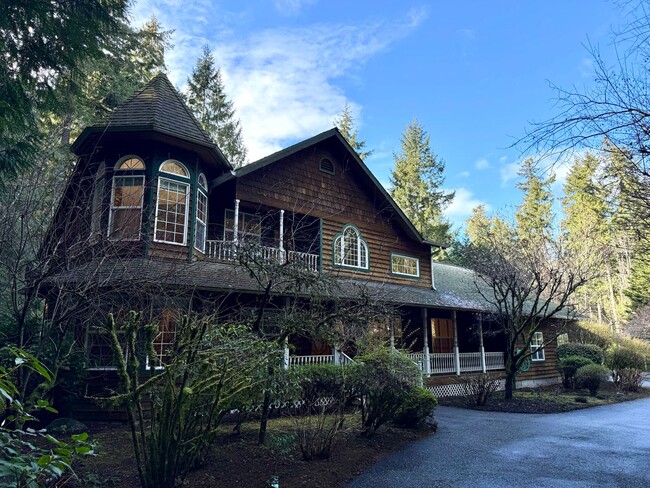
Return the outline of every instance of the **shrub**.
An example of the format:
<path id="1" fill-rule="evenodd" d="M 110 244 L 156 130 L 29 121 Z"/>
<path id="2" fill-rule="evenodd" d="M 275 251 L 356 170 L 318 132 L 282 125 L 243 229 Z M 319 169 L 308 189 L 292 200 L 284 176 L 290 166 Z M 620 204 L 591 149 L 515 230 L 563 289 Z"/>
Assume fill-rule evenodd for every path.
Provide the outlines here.
<path id="1" fill-rule="evenodd" d="M 413 428 L 421 424 L 427 416 L 431 415 L 438 403 L 437 399 L 433 393 L 426 389 L 421 387 L 414 387 L 406 394 L 400 407 L 397 411 L 393 420 L 395 424 L 401 427 Z"/>
<path id="2" fill-rule="evenodd" d="M 358 362 L 351 366 L 354 389 L 361 401 L 361 410 L 362 432 L 364 436 L 372 436 L 380 426 L 394 418 L 408 392 L 421 381 L 421 373 L 419 367 L 402 353 L 388 349 L 381 349 L 361 357 Z"/>
<path id="3" fill-rule="evenodd" d="M 575 382 L 575 374 L 578 369 L 589 364 L 594 364 L 591 360 L 583 356 L 570 356 L 562 358 L 558 363 L 557 369 L 563 375 L 563 384 L 565 388 L 570 388 L 574 389 L 576 385 Z"/>
<path id="4" fill-rule="evenodd" d="M 595 364 L 591 363 L 581 367 L 575 372 L 575 381 L 578 386 L 588 389 L 591 396 L 596 396 L 602 381 L 606 381 L 609 375 L 608 369 L 599 364 Z"/>
<path id="5" fill-rule="evenodd" d="M 643 356 L 633 349 L 628 347 L 622 347 L 614 347 L 609 350 L 606 357 L 606 365 L 612 370 L 628 369 L 630 368 L 643 370 L 645 363 Z"/>
<path id="6" fill-rule="evenodd" d="M 316 403 L 321 399 L 332 399 L 334 404 L 344 403 L 350 395 L 351 386 L 347 377 L 348 371 L 346 366 L 342 366 L 330 364 L 324 364 L 320 365 L 312 365 L 296 368 L 297 381 L 301 391 L 300 396 L 303 401 L 310 403 Z"/>
<path id="7" fill-rule="evenodd" d="M 468 375 L 462 378 L 463 391 L 466 398 L 469 403 L 480 406 L 485 405 L 494 392 L 500 387 L 500 379 L 493 376 L 488 373 L 481 373 L 479 374 Z"/>
<path id="8" fill-rule="evenodd" d="M 599 346 L 592 344 L 568 343 L 557 346 L 557 358 L 560 360 L 573 356 L 579 356 L 587 358 L 591 360 L 591 362 L 598 364 L 603 364 L 604 356 L 603 350 Z"/>
<path id="9" fill-rule="evenodd" d="M 632 391 L 638 391 L 642 384 L 643 380 L 643 373 L 640 369 L 630 368 L 625 368 L 616 371 L 616 376 L 614 379 L 615 385 L 619 390 L 631 392 Z"/>
<path id="10" fill-rule="evenodd" d="M 575 397 L 574 400 L 577 403 L 588 403 L 588 398 L 581 396 L 577 396 L 579 397 Z"/>

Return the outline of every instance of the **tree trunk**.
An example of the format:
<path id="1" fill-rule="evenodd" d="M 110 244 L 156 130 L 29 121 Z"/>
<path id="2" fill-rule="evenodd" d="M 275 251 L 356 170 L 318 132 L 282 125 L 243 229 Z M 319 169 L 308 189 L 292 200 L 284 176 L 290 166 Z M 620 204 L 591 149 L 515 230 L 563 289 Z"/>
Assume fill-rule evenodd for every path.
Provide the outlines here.
<path id="1" fill-rule="evenodd" d="M 269 416 L 271 400 L 271 394 L 270 389 L 273 379 L 274 372 L 272 367 L 267 368 L 267 382 L 264 394 L 263 401 L 261 416 L 260 427 L 258 437 L 258 445 L 265 445 L 266 433 Z"/>
<path id="2" fill-rule="evenodd" d="M 511 371 L 509 370 L 506 375 L 505 390 L 504 399 L 509 400 L 513 398 L 513 394 L 515 389 L 515 381 L 516 371 Z"/>

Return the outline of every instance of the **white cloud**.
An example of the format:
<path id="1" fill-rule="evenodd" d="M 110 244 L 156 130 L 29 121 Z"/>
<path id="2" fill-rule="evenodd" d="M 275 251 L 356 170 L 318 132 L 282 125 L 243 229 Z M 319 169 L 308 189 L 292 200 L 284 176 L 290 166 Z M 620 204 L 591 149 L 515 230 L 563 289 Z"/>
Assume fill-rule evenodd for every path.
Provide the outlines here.
<path id="1" fill-rule="evenodd" d="M 465 219 L 471 215 L 473 208 L 480 205 L 485 205 L 487 211 L 491 210 L 491 206 L 485 202 L 475 197 L 471 191 L 463 187 L 455 189 L 455 196 L 451 204 L 443 212 L 445 216 L 455 223 L 462 224 Z"/>
<path id="2" fill-rule="evenodd" d="M 476 161 L 475 165 L 476 169 L 481 170 L 487 169 L 491 167 L 490 163 L 489 162 L 486 158 L 482 158 L 477 161 Z"/>
<path id="3" fill-rule="evenodd" d="M 281 13 L 285 15 L 296 15 L 306 6 L 314 4 L 317 0 L 274 0 L 274 5 L 277 10 Z"/>
<path id="4" fill-rule="evenodd" d="M 239 14 L 217 10 L 205 11 L 205 1 L 186 3 L 179 0 L 166 0 L 164 8 L 155 7 L 148 11 L 143 5 L 153 5 L 153 0 L 146 0 L 134 17 L 148 18 L 152 9 L 166 28 L 176 29 L 173 41 L 175 48 L 167 58 L 172 83 L 183 86 L 204 44 L 210 43 L 217 64 L 221 67 L 227 93 L 233 101 L 242 124 L 244 141 L 251 161 L 267 155 L 288 145 L 332 127 L 334 118 L 341 110 L 347 100 L 345 95 L 336 82 L 340 78 L 354 75 L 359 66 L 420 25 L 428 16 L 428 9 L 415 9 L 407 12 L 403 18 L 362 24 L 314 24 L 296 28 L 275 28 L 243 35 L 228 31 L 229 24 L 224 18 L 236 25 Z M 194 15 L 207 19 L 207 24 L 197 24 L 190 21 Z M 215 30 L 214 25 L 227 26 Z"/>
<path id="5" fill-rule="evenodd" d="M 467 178 L 472 174 L 468 171 L 463 171 L 459 173 L 458 176 L 462 178 Z"/>
<path id="6" fill-rule="evenodd" d="M 501 186 L 503 187 L 507 186 L 510 181 L 514 180 L 518 177 L 518 173 L 520 166 L 520 161 L 515 162 L 511 163 L 505 165 L 500 168 L 500 172 Z"/>

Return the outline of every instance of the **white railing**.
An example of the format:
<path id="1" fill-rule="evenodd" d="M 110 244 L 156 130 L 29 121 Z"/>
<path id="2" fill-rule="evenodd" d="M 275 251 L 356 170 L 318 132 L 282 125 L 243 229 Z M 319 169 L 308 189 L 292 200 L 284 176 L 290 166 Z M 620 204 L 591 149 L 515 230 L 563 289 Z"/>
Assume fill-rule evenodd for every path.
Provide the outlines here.
<path id="1" fill-rule="evenodd" d="M 450 373 L 456 373 L 455 357 L 454 353 L 433 353 L 429 355 L 430 367 L 431 374 Z M 471 372 L 482 371 L 480 351 L 470 353 L 459 353 L 460 372 Z M 501 352 L 486 352 L 485 356 L 486 370 L 499 370 L 505 368 L 504 359 L 504 354 Z M 426 355 L 423 353 L 411 353 L 407 356 L 419 365 L 422 370 L 425 370 L 425 366 Z"/>
<path id="2" fill-rule="evenodd" d="M 206 240 L 206 257 L 212 259 L 230 261 L 234 261 L 236 257 L 235 246 L 233 241 L 213 240 Z"/>
<path id="3" fill-rule="evenodd" d="M 486 352 L 485 355 L 486 370 L 496 370 L 505 369 L 505 364 L 504 353 L 500 352 Z"/>
<path id="4" fill-rule="evenodd" d="M 452 353 L 434 353 L 430 355 L 430 369 L 431 373 L 453 373 L 456 371 L 455 366 L 455 355 Z"/>
<path id="5" fill-rule="evenodd" d="M 319 364 L 332 364 L 334 361 L 334 355 L 308 355 L 306 356 L 290 356 L 290 365 L 295 366 L 299 366 Z"/>
<path id="6" fill-rule="evenodd" d="M 292 262 L 302 265 L 311 271 L 318 272 L 319 266 L 319 255 L 299 252 L 295 251 L 286 251 L 275 247 L 265 246 L 261 246 L 252 248 L 244 252 L 252 252 L 260 257 L 263 261 L 280 263 L 284 263 L 286 258 Z M 206 258 L 224 261 L 235 261 L 237 257 L 237 247 L 234 241 L 214 240 L 208 240 L 206 243 Z"/>
<path id="7" fill-rule="evenodd" d="M 318 262 L 319 256 L 314 254 L 298 252 L 296 251 L 288 251 L 288 261 L 290 262 L 297 263 L 302 265 L 311 271 L 318 272 L 319 268 Z"/>
<path id="8" fill-rule="evenodd" d="M 343 352 L 339 351 L 339 364 L 344 365 L 346 365 L 354 363 L 355 361 Z"/>
<path id="9" fill-rule="evenodd" d="M 460 365 L 460 371 L 465 372 L 482 371 L 481 360 L 481 356 L 480 352 L 473 352 L 471 353 L 459 353 Z"/>

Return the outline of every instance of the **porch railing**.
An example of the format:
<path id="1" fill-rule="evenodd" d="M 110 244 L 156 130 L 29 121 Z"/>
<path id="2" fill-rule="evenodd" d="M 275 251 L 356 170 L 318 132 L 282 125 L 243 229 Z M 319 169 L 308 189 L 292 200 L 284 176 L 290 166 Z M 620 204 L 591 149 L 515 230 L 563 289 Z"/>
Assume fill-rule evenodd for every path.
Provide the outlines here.
<path id="1" fill-rule="evenodd" d="M 285 259 L 291 262 L 297 263 L 314 272 L 318 272 L 319 268 L 319 255 L 294 251 L 286 251 L 276 247 L 264 246 L 259 246 L 245 251 L 255 253 L 263 260 L 269 262 L 284 263 Z M 235 261 L 237 257 L 237 252 L 238 248 L 234 241 L 222 240 L 208 240 L 206 243 L 206 250 L 205 254 L 207 258 L 222 261 Z"/>
<path id="2" fill-rule="evenodd" d="M 456 372 L 455 353 L 431 353 L 428 358 L 430 367 L 431 374 L 452 373 Z M 481 352 L 473 352 L 469 353 L 459 353 L 459 358 L 460 372 L 473 372 L 482 371 L 481 356 Z M 485 360 L 486 370 L 498 370 L 505 369 L 504 356 L 503 352 L 485 352 Z M 423 353 L 412 353 L 407 355 L 420 366 L 424 370 L 426 355 Z"/>

